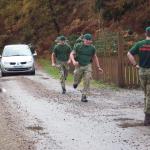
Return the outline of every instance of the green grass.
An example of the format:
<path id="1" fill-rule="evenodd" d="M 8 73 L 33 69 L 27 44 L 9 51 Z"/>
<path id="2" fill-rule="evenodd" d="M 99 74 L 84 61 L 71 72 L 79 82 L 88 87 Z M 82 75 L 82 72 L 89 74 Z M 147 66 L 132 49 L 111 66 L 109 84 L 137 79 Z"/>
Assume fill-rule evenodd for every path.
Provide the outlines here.
<path id="1" fill-rule="evenodd" d="M 107 89 L 105 88 L 117 91 L 119 90 L 119 86 L 118 88 L 115 84 L 110 83 L 112 84 L 105 83 L 102 81 L 92 80 L 91 83 L 91 87 L 98 88 L 99 88 L 103 89 L 101 88 L 105 89 L 103 88 Z"/>
<path id="2" fill-rule="evenodd" d="M 42 59 L 38 59 L 37 61 L 47 73 L 51 75 L 53 78 L 58 79 L 59 79 L 60 76 L 59 71 L 56 67 L 52 67 L 51 64 L 50 60 L 41 58 Z M 68 84 L 73 82 L 73 78 L 72 74 L 69 73 L 68 77 L 67 78 L 67 82 Z"/>
<path id="3" fill-rule="evenodd" d="M 56 68 L 51 66 L 51 64 L 50 60 L 41 58 L 37 60 L 38 64 L 40 64 L 44 70 L 54 78 L 57 79 L 59 79 L 59 70 Z M 91 83 L 91 87 L 98 88 L 108 88 L 112 90 L 117 90 L 119 89 L 116 85 L 112 84 L 108 84 L 101 81 L 92 80 Z M 67 81 L 67 84 L 71 85 L 73 82 L 73 76 L 70 72 L 68 76 L 66 83 Z M 81 82 L 80 86 L 83 86 L 83 82 Z"/>

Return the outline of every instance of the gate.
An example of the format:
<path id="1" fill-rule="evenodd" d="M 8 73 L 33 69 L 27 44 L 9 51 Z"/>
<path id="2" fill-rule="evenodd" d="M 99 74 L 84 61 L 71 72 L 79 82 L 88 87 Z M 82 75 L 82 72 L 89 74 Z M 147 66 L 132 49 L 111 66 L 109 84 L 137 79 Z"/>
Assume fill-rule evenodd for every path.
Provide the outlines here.
<path id="1" fill-rule="evenodd" d="M 106 31 L 102 31 L 104 32 L 99 36 L 98 40 L 96 40 L 94 44 L 96 47 L 99 60 L 100 64 L 102 67 L 104 71 L 105 72 L 101 75 L 98 71 L 97 73 L 97 69 L 93 64 L 93 75 L 96 80 L 101 80 L 108 83 L 113 83 L 121 87 L 138 87 L 139 85 L 139 83 L 138 70 L 133 67 L 129 62 L 128 58 L 127 57 L 127 51 L 129 50 L 129 46 L 127 45 L 128 41 L 125 41 L 124 37 L 119 33 L 114 33 Z"/>

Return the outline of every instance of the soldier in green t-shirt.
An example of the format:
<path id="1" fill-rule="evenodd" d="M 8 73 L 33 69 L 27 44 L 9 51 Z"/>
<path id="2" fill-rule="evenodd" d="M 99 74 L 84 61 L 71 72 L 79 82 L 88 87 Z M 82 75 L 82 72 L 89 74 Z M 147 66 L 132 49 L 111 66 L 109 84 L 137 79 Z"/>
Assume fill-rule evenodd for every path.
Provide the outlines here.
<path id="1" fill-rule="evenodd" d="M 134 45 L 133 46 L 130 50 L 127 55 L 129 59 L 133 66 L 139 69 L 139 76 L 142 88 L 143 88 L 145 95 L 144 101 L 145 105 L 144 109 L 145 115 L 144 125 L 146 126 L 150 126 L 150 27 L 147 27 L 146 29 L 145 36 L 146 34 L 146 39 L 138 42 Z M 136 62 L 134 55 L 138 55 L 139 59 L 139 66 Z"/>
<path id="2" fill-rule="evenodd" d="M 65 94 L 66 92 L 65 81 L 68 75 L 69 66 L 68 65 L 71 61 L 69 57 L 70 56 L 71 48 L 67 43 L 66 45 L 66 40 L 65 36 L 61 36 L 57 38 L 57 42 L 53 49 L 52 58 L 52 66 L 57 67 L 59 68 L 60 72 L 60 81 L 62 89 L 62 94 Z"/>
<path id="3" fill-rule="evenodd" d="M 92 35 L 88 33 L 83 36 L 83 42 L 79 43 L 80 44 L 75 44 L 74 48 L 70 55 L 70 57 L 72 61 L 74 66 L 75 66 L 74 75 L 74 82 L 73 87 L 76 88 L 78 88 L 77 87 L 83 77 L 83 83 L 84 87 L 82 91 L 82 96 L 81 101 L 83 102 L 87 102 L 87 95 L 89 91 L 90 81 L 92 77 L 91 71 L 92 73 L 92 68 L 91 63 L 94 62 L 95 62 L 97 67 L 100 72 L 104 72 L 103 71 L 100 66 L 99 63 L 96 53 L 96 49 L 95 48 L 92 44 Z"/>

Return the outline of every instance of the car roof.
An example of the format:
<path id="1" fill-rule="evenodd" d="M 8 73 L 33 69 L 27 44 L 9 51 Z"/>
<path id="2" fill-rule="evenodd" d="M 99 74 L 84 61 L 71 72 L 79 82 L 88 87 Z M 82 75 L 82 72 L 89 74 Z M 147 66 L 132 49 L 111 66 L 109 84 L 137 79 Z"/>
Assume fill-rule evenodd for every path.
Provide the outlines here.
<path id="1" fill-rule="evenodd" d="M 22 48 L 28 47 L 28 48 L 30 47 L 26 44 L 13 44 L 9 45 L 5 45 L 4 48 L 9 48 L 14 47 L 12 48 L 18 47 L 16 48 L 21 47 L 19 48 L 23 47 Z"/>

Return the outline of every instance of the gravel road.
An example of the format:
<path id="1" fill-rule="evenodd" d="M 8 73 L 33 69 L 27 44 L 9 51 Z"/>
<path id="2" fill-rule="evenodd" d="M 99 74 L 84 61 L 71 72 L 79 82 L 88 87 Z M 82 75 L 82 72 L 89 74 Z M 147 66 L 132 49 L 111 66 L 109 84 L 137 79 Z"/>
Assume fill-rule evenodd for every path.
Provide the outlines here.
<path id="1" fill-rule="evenodd" d="M 108 88 L 97 89 L 92 88 L 88 103 L 83 103 L 79 100 L 81 96 L 80 89 L 74 90 L 71 86 L 67 85 L 67 92 L 64 96 L 61 93 L 59 81 L 54 79 L 43 71 L 38 69 L 35 76 L 30 76 L 26 75 L 22 76 L 11 76 L 0 78 L 0 86 L 6 89 L 6 92 L 0 93 L 0 150 L 150 150 L 150 127 L 143 127 L 143 120 L 144 116 L 143 109 L 143 92 L 139 90 L 129 90 L 123 89 L 113 90 Z"/>

